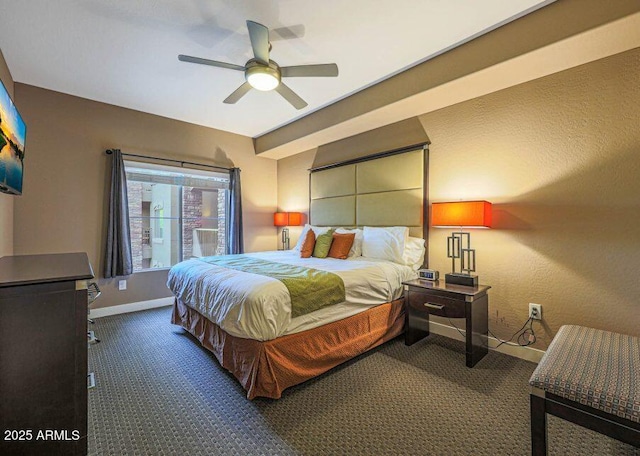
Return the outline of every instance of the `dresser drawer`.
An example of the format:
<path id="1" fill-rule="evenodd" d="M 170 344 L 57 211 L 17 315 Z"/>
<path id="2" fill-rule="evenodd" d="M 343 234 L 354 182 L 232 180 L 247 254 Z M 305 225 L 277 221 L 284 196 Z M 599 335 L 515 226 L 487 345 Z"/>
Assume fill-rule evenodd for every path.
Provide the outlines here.
<path id="1" fill-rule="evenodd" d="M 430 293 L 417 292 L 409 289 L 408 294 L 408 303 L 410 310 L 424 313 L 427 312 L 432 315 L 454 318 L 465 318 L 465 301 L 461 299 L 457 299 Z"/>

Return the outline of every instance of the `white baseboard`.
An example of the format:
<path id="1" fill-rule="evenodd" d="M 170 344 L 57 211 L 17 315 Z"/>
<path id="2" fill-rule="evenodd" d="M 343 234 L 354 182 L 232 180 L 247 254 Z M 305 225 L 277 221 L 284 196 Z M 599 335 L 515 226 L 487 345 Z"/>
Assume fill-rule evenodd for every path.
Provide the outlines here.
<path id="1" fill-rule="evenodd" d="M 171 297 L 161 298 L 150 300 L 137 302 L 94 309 L 91 310 L 89 317 L 93 319 L 108 316 L 132 312 L 166 306 L 172 305 L 174 301 L 174 297 L 172 295 Z"/>
<path id="2" fill-rule="evenodd" d="M 496 349 L 490 347 L 490 349 L 505 354 L 536 363 L 538 363 L 544 354 L 545 351 L 529 347 L 516 346 L 505 344 L 503 344 Z M 429 325 L 430 332 L 461 341 L 465 341 L 465 338 L 454 327 L 431 321 Z M 488 338 L 495 347 L 500 343 L 496 338 L 490 337 Z M 462 330 L 463 334 L 466 331 Z"/>

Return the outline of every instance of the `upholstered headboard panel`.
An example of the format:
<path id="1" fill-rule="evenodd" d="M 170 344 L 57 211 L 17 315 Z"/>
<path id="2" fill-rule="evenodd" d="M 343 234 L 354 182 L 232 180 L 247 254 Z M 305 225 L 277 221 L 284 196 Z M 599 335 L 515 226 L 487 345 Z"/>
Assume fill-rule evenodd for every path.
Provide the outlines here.
<path id="1" fill-rule="evenodd" d="M 421 147 L 411 151 L 327 169 L 313 170 L 310 176 L 310 223 L 322 226 L 409 226 L 411 236 L 423 237 L 425 181 L 425 150 Z"/>

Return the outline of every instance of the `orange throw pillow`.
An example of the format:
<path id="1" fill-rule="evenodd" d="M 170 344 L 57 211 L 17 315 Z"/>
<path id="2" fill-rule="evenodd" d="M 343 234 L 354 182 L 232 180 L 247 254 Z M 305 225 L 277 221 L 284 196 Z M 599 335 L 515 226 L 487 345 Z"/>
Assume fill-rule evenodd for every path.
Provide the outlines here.
<path id="1" fill-rule="evenodd" d="M 310 228 L 307 232 L 305 239 L 301 248 L 300 253 L 301 258 L 310 258 L 314 250 L 316 240 L 315 233 Z"/>
<path id="2" fill-rule="evenodd" d="M 330 250 L 329 249 L 328 257 L 339 259 L 345 259 L 347 258 L 354 241 L 355 237 L 355 233 L 345 233 L 347 234 L 333 233 L 333 239 Z"/>

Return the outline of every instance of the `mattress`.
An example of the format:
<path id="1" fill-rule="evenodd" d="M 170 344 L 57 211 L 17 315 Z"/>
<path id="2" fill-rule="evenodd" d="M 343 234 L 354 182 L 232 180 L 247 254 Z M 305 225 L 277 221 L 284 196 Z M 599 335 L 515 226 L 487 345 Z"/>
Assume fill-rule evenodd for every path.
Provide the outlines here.
<path id="1" fill-rule="evenodd" d="M 334 273 L 344 281 L 346 301 L 295 318 L 291 318 L 291 302 L 287 288 L 277 279 L 210 264 L 198 259 L 187 260 L 172 267 L 169 273 L 168 286 L 178 299 L 207 318 L 229 334 L 238 337 L 264 341 L 318 327 L 362 312 L 372 307 L 398 299 L 402 294 L 402 282 L 417 277 L 417 273 L 409 267 L 384 260 L 359 257 L 347 260 L 310 258 L 300 258 L 298 251 L 274 251 L 246 254 L 265 260 L 311 268 Z"/>

